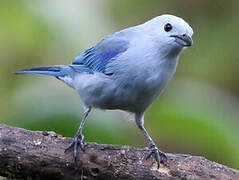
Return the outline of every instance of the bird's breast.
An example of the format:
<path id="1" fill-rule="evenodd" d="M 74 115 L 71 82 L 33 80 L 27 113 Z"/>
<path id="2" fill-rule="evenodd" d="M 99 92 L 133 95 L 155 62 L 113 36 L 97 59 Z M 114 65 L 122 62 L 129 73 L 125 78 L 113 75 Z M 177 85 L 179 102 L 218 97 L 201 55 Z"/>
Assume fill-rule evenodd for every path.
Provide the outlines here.
<path id="1" fill-rule="evenodd" d="M 119 84 L 116 91 L 116 97 L 121 97 L 122 103 L 129 107 L 131 111 L 143 111 L 158 97 L 165 87 L 170 79 L 171 79 L 175 71 L 177 63 L 177 60 L 172 59 L 171 62 L 166 61 L 162 61 L 159 65 L 137 67 L 139 68 L 134 70 L 129 73 L 125 73 L 124 75 L 120 76 L 117 84 Z"/>

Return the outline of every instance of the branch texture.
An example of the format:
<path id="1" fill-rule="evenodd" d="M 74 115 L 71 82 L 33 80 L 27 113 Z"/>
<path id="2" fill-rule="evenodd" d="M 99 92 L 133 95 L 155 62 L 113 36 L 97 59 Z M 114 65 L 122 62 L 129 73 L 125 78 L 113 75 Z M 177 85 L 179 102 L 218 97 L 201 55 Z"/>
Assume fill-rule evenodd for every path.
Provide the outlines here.
<path id="1" fill-rule="evenodd" d="M 65 179 L 69 180 L 80 179 L 138 179 L 151 180 L 161 179 L 165 180 L 184 179 L 204 179 L 239 180 L 239 171 L 208 160 L 202 157 L 180 154 L 167 154 L 168 160 L 167 165 L 162 165 L 157 170 L 157 165 L 152 158 L 146 161 L 145 158 L 149 152 L 145 149 L 137 149 L 132 147 L 124 146 L 103 145 L 92 143 L 86 143 L 85 152 L 79 151 L 77 163 L 74 163 L 71 150 L 65 153 L 65 150 L 73 139 L 64 137 L 53 132 L 37 131 L 31 131 L 20 128 L 12 127 L 0 124 L 0 175 L 6 177 L 13 179 Z"/>

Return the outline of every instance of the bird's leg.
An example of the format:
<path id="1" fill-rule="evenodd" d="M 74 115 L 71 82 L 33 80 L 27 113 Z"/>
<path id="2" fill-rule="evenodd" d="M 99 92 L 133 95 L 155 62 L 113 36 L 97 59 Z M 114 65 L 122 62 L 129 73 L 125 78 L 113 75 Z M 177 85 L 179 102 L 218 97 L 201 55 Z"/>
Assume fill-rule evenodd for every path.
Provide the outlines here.
<path id="1" fill-rule="evenodd" d="M 79 144 L 82 151 L 84 151 L 84 135 L 83 137 L 82 131 L 84 124 L 91 110 L 91 107 L 84 107 L 85 111 L 84 109 L 84 113 L 82 119 L 82 120 L 76 134 L 75 135 L 74 139 L 66 150 L 66 151 L 71 148 L 74 147 L 73 152 L 73 156 L 75 160 L 76 160 L 78 149 L 78 144 Z"/>
<path id="2" fill-rule="evenodd" d="M 143 132 L 149 143 L 149 150 L 151 151 L 147 157 L 145 158 L 147 159 L 151 157 L 153 154 L 157 162 L 158 166 L 159 169 L 159 167 L 161 162 L 164 163 L 167 159 L 166 155 L 161 151 L 157 148 L 154 142 L 150 136 L 147 131 L 144 127 L 144 114 L 136 114 L 135 117 L 136 123 L 141 131 Z"/>

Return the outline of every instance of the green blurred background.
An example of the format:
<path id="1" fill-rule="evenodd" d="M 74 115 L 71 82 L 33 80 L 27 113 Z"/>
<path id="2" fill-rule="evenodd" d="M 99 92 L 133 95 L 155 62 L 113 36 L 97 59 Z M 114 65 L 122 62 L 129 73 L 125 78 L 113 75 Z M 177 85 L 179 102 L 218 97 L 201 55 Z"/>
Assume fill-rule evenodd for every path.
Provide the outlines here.
<path id="1" fill-rule="evenodd" d="M 187 153 L 203 156 L 211 160 L 219 162 L 234 168 L 239 168 L 239 55 L 238 51 L 239 29 L 239 1 L 232 0 L 202 1 L 176 0 L 167 1 L 151 0 L 80 0 L 65 1 L 29 0 L 7 1 L 1 0 L 0 6 L 0 123 L 22 127 L 34 130 L 49 130 L 68 136 L 73 136 L 77 130 L 82 112 L 82 103 L 76 92 L 54 78 L 42 76 L 16 76 L 12 74 L 15 70 L 35 66 L 43 66 L 59 64 L 68 64 L 84 50 L 90 47 L 107 35 L 124 28 L 142 23 L 160 14 L 169 13 L 182 17 L 194 28 L 194 46 L 186 50 L 181 56 L 176 75 L 163 94 L 146 113 L 145 125 L 152 137 L 163 151 L 175 153 Z M 143 147 L 148 144 L 134 122 L 128 120 L 127 115 L 117 111 L 106 111 L 94 110 L 90 115 L 83 132 L 87 141 Z"/>

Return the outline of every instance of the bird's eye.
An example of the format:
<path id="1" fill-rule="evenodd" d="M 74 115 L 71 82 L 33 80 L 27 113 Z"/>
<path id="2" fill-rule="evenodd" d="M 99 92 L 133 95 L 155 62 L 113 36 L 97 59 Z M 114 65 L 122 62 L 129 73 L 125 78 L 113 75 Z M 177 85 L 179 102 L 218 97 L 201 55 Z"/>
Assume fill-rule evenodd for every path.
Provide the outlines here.
<path id="1" fill-rule="evenodd" d="M 172 25 L 169 23 L 168 23 L 164 26 L 164 30 L 167 32 L 171 31 L 172 29 Z"/>

